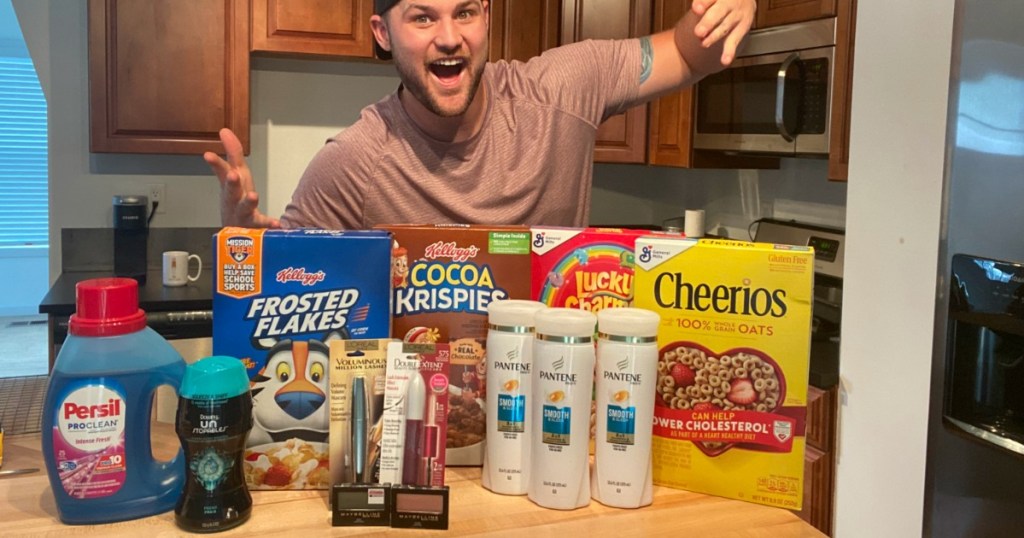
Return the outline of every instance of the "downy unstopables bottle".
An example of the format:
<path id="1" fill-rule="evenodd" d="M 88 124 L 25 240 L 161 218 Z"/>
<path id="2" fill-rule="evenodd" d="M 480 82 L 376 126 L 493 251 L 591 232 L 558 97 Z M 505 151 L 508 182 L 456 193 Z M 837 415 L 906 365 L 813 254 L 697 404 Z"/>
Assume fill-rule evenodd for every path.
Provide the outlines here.
<path id="1" fill-rule="evenodd" d="M 68 336 L 61 348 L 52 371 L 44 404 L 42 445 L 45 464 L 61 521 L 70 524 L 104 523 L 150 516 L 172 510 L 181 492 L 184 473 L 182 452 L 170 461 L 159 461 L 152 456 L 150 430 L 151 407 L 157 387 L 168 384 L 178 389 L 185 366 L 183 359 L 166 340 L 146 326 L 145 314 L 138 306 L 138 286 L 135 280 L 124 278 L 107 278 L 82 281 L 76 287 L 76 313 L 70 317 Z"/>
<path id="2" fill-rule="evenodd" d="M 188 366 L 182 383 L 175 425 L 186 456 L 186 476 L 184 490 L 175 508 L 175 520 L 181 528 L 194 532 L 215 532 L 229 529 L 244 523 L 251 513 L 252 499 L 246 486 L 243 468 L 243 456 L 247 437 L 252 427 L 252 398 L 250 393 L 249 378 L 241 361 L 235 357 L 215 356 L 204 358 Z"/>

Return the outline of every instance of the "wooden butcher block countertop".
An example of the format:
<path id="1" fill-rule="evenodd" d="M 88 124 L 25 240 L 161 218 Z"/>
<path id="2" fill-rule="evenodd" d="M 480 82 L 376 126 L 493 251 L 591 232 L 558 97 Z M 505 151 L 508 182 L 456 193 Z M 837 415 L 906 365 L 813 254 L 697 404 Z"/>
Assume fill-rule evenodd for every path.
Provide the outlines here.
<path id="1" fill-rule="evenodd" d="M 815 537 L 823 535 L 790 511 L 712 496 L 655 486 L 654 504 L 635 510 L 614 509 L 592 501 L 588 507 L 570 511 L 549 510 L 536 506 L 524 496 L 504 496 L 491 493 L 480 485 L 480 467 L 448 468 L 446 478 L 450 489 L 450 526 L 448 531 L 402 530 L 374 527 L 331 527 L 327 491 L 254 491 L 252 517 L 240 527 L 210 536 L 256 535 L 265 536 L 311 536 L 334 535 L 347 536 L 386 535 L 431 536 L 484 534 L 522 537 L 561 536 L 572 538 L 591 538 L 601 536 L 672 536 Z M 40 433 L 6 437 L 4 444 L 3 470 L 36 467 L 40 472 L 0 478 L 0 535 L 61 536 L 87 534 L 152 538 L 188 534 L 175 526 L 173 511 L 142 519 L 109 524 L 84 526 L 66 526 L 60 523 L 42 459 Z M 154 439 L 155 451 L 169 457 L 177 442 L 171 426 L 156 425 Z"/>

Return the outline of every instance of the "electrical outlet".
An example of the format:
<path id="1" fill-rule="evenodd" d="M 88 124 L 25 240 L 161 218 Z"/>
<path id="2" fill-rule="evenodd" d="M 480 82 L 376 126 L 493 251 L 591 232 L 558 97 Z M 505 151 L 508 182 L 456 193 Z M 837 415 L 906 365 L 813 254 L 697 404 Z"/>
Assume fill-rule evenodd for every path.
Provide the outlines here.
<path id="1" fill-rule="evenodd" d="M 156 214 L 164 213 L 166 209 L 166 193 L 165 184 L 161 183 L 149 185 L 149 200 L 151 204 L 158 201 L 158 205 L 156 209 Z"/>

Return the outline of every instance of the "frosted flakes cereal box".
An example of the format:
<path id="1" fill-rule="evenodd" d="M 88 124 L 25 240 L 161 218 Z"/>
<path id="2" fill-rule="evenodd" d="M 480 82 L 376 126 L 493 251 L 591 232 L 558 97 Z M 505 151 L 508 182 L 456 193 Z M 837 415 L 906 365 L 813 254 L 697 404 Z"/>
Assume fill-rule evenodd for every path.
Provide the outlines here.
<path id="1" fill-rule="evenodd" d="M 656 232 L 614 228 L 593 228 L 531 227 L 532 266 L 531 291 L 533 298 L 549 306 L 575 308 L 596 312 L 604 308 L 628 306 L 631 300 L 634 275 L 634 246 L 636 239 Z"/>
<path id="2" fill-rule="evenodd" d="M 663 320 L 658 334 L 659 356 L 653 446 L 653 478 L 656 484 L 796 510 L 802 507 L 806 409 L 813 292 L 814 257 L 812 248 L 705 239 L 641 238 L 636 243 L 637 270 L 633 305 L 658 312 Z"/>
<path id="3" fill-rule="evenodd" d="M 392 265 L 393 293 L 393 337 L 409 343 L 450 343 L 450 376 L 446 447 L 446 464 L 451 465 L 482 465 L 484 448 L 486 367 L 484 359 L 487 331 L 487 308 L 490 302 L 506 299 L 528 299 L 530 292 L 530 261 L 529 228 L 518 226 L 444 225 L 392 225 L 380 226 L 392 233 L 394 241 Z"/>
<path id="4" fill-rule="evenodd" d="M 390 333 L 390 283 L 391 237 L 385 231 L 270 230 L 227 227 L 214 235 L 215 264 L 213 353 L 237 357 L 246 365 L 251 384 L 254 426 L 248 437 L 243 469 L 249 489 L 322 489 L 330 487 L 329 460 L 329 341 L 337 339 L 387 338 Z"/>

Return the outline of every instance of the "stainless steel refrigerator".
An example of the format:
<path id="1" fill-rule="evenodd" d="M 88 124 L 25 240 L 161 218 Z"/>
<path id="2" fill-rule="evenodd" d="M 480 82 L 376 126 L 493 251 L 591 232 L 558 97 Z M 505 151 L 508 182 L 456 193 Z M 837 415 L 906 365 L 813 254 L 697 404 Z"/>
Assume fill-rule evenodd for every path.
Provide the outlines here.
<path id="1" fill-rule="evenodd" d="M 944 186 L 943 226 L 940 249 L 926 475 L 924 535 L 931 536 L 1024 536 L 1024 0 L 956 0 Z"/>

